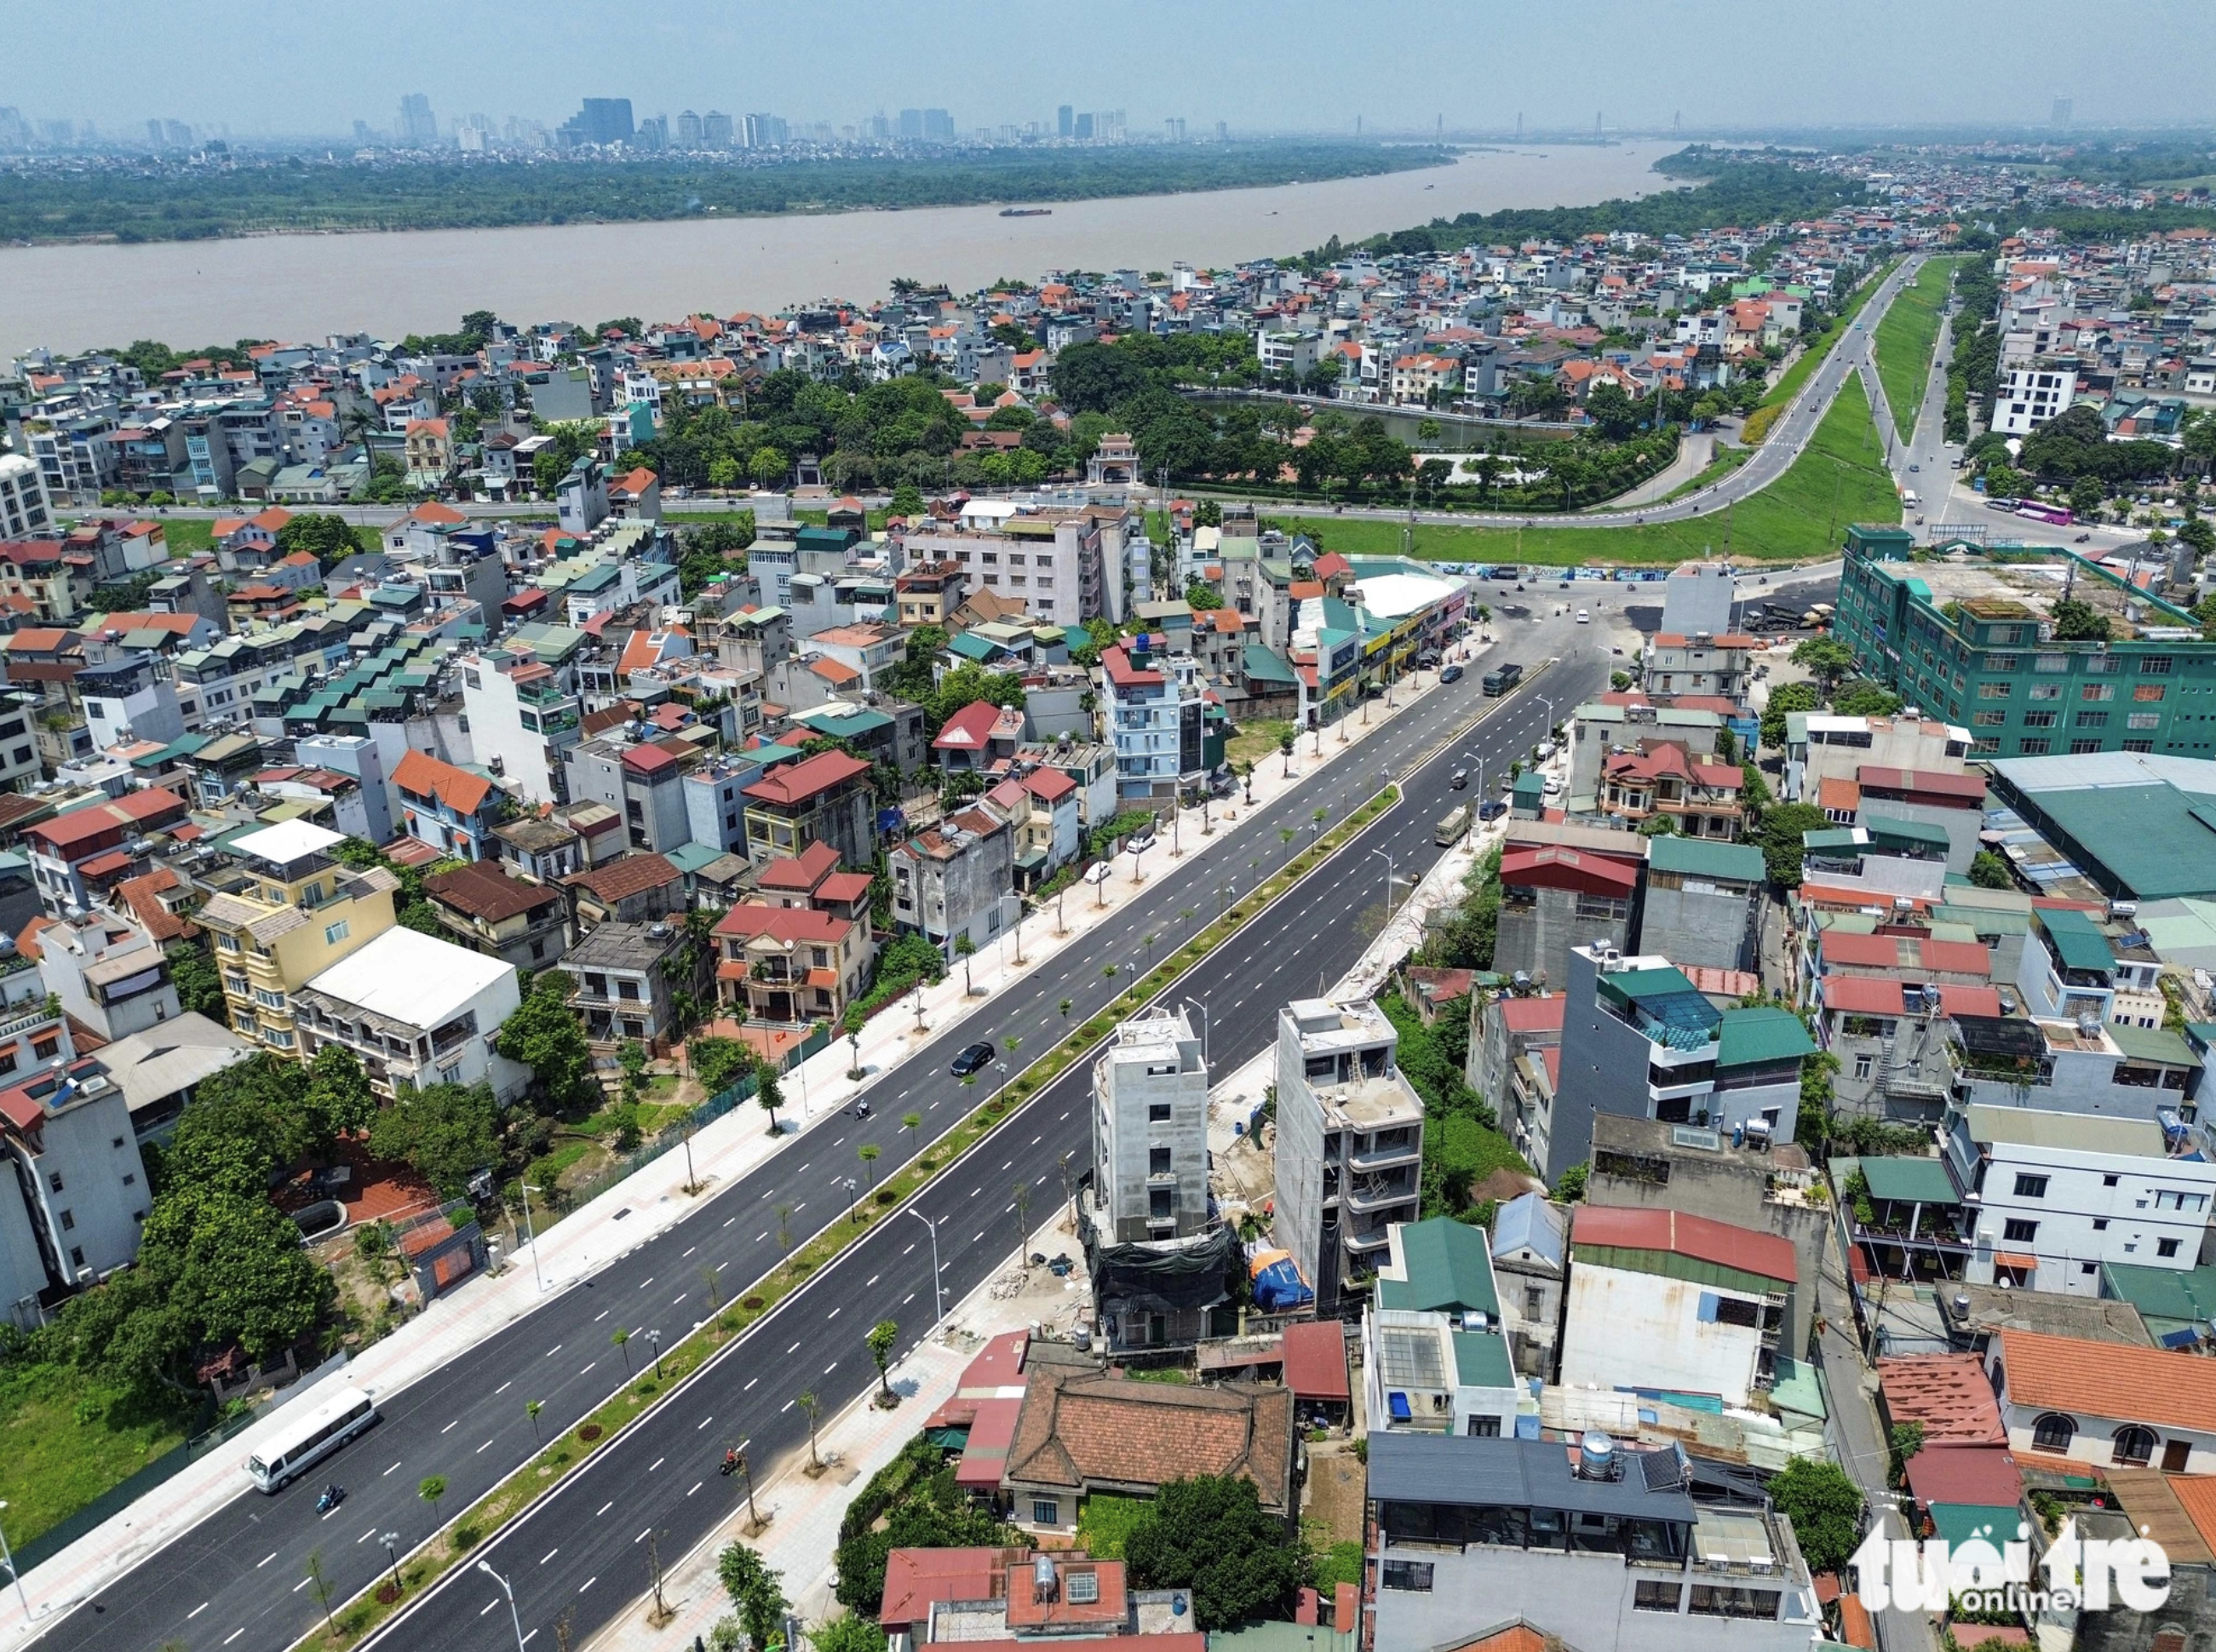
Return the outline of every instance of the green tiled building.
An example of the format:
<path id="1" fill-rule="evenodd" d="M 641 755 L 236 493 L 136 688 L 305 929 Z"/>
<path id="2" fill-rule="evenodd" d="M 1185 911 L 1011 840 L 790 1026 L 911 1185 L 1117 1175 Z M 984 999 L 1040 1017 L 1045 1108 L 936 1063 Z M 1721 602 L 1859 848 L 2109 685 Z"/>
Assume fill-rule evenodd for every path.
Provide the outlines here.
<path id="1" fill-rule="evenodd" d="M 1975 756 L 2007 758 L 2116 751 L 2216 757 L 2216 642 L 2205 642 L 2192 615 L 2071 552 L 1969 553 L 1912 560 L 1913 541 L 1903 529 L 1856 524 L 1849 526 L 1836 623 L 1837 636 L 1852 649 L 1861 671 L 1925 713 L 1970 728 Z M 2108 624 L 2108 640 L 2055 640 L 2056 610 L 2066 599 Z"/>

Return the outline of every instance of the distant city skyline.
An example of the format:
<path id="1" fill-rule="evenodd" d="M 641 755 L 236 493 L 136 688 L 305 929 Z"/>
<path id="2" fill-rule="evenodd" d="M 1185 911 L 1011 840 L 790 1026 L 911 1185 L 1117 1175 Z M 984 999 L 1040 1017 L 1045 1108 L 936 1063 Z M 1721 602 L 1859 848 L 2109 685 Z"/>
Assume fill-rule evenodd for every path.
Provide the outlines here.
<path id="1" fill-rule="evenodd" d="M 448 131 L 456 114 L 560 125 L 588 97 L 629 98 L 637 117 L 769 109 L 794 126 L 857 126 L 876 112 L 928 106 L 950 111 L 960 133 L 1011 126 L 1056 132 L 1058 108 L 1127 110 L 1130 135 L 1160 136 L 1179 120 L 1197 136 L 1222 122 L 1246 132 L 1500 132 L 1591 130 L 1593 115 L 1519 76 L 1437 73 L 1411 87 L 1407 43 L 1442 71 L 1465 56 L 1474 70 L 1512 48 L 1515 60 L 1567 66 L 1588 55 L 1591 103 L 1610 128 L 1646 132 L 1835 126 L 2001 124 L 2050 126 L 2058 104 L 2074 130 L 2207 120 L 2216 41 L 2200 0 L 2147 0 L 2102 16 L 2098 50 L 2053 48 L 2081 39 L 2085 14 L 2059 0 L 2020 0 L 2001 30 L 1981 0 L 1871 0 L 1766 46 L 1780 71 L 1821 58 L 1822 72 L 1666 77 L 1638 71 L 1640 63 L 1680 62 L 1691 42 L 1744 37 L 1745 11 L 1728 0 L 1597 0 L 1560 15 L 1474 7 L 1451 0 L 1379 0 L 1355 13 L 1309 0 L 1279 0 L 1263 29 L 1247 8 L 1196 9 L 1160 0 L 1131 0 L 1123 26 L 1090 41 L 1081 57 L 1024 52 L 1020 76 L 1008 74 L 1006 12 L 974 0 L 867 0 L 846 9 L 834 75 L 813 16 L 797 10 L 711 5 L 705 0 L 637 0 L 616 12 L 583 0 L 549 0 L 524 52 L 504 16 L 423 0 L 391 0 L 372 19 L 255 0 L 191 14 L 151 0 L 18 0 L 0 12 L 0 57 L 22 79 L 0 75 L 0 99 L 31 123 L 93 121 L 103 139 L 144 142 L 148 119 L 251 137 L 349 137 L 355 124 L 391 132 L 403 96 L 422 95 Z"/>

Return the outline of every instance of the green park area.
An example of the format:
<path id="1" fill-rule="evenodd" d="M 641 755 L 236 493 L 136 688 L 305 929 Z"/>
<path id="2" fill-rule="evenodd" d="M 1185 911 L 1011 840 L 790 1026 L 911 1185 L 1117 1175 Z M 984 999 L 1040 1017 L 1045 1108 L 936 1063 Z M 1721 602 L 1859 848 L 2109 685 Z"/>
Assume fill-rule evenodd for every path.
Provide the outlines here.
<path id="1" fill-rule="evenodd" d="M 1923 265 L 1915 280 L 1902 290 L 1875 329 L 1874 351 L 1878 375 L 1899 433 L 1905 439 L 1913 433 L 1954 271 L 1963 260 L 1934 258 Z"/>
<path id="2" fill-rule="evenodd" d="M 1836 553 L 1845 524 L 1855 521 L 1896 523 L 1901 516 L 1898 495 L 1885 469 L 1866 396 L 1857 378 L 1848 379 L 1806 451 L 1770 486 L 1727 510 L 1692 519 L 1620 527 L 1538 526 L 1520 530 L 1454 525 L 1419 525 L 1413 534 L 1413 554 L 1425 560 L 1576 566 L 1610 564 L 1671 564 L 1727 554 L 1735 561 L 1817 561 Z M 1327 550 L 1356 556 L 1395 555 L 1402 550 L 1403 525 L 1390 520 L 1270 514 L 1266 519 L 1290 532 L 1308 532 Z"/>

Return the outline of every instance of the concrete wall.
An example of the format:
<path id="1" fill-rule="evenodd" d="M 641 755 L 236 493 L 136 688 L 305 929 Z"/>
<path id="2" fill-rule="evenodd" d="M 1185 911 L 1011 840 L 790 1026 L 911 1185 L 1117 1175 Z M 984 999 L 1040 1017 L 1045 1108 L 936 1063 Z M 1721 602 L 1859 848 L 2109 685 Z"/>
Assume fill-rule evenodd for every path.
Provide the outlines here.
<path id="1" fill-rule="evenodd" d="M 1542 973 L 1548 987 L 1557 989 L 1568 979 L 1571 949 L 1597 943 L 1628 951 L 1631 921 L 1628 901 L 1625 917 L 1611 918 L 1579 917 L 1579 895 L 1573 891 L 1542 887 L 1535 890 L 1529 905 L 1503 900 L 1499 912 L 1493 968 L 1504 974 L 1529 970 L 1536 979 Z"/>
<path id="2" fill-rule="evenodd" d="M 1167 1149 L 1175 1184 L 1173 1201 L 1174 1237 L 1188 1237 L 1206 1226 L 1208 1215 L 1207 1070 L 1200 1057 L 1200 1042 L 1182 1016 L 1145 1023 L 1154 1035 L 1135 1034 L 1130 1023 L 1094 1066 L 1094 1187 L 1117 1244 L 1141 1243 L 1150 1238 L 1150 1151 Z M 1167 1118 L 1150 1117 L 1155 1108 L 1166 1108 Z"/>
<path id="3" fill-rule="evenodd" d="M 1642 954 L 1660 954 L 1680 966 L 1706 966 L 1743 970 L 1756 968 L 1756 930 L 1760 896 L 1759 887 L 1653 871 L 1648 869 L 1636 949 Z"/>

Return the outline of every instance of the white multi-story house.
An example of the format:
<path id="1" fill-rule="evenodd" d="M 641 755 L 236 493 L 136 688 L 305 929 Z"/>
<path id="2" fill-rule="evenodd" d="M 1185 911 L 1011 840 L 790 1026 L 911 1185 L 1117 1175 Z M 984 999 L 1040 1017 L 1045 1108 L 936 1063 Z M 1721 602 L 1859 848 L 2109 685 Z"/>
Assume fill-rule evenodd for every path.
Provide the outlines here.
<path id="1" fill-rule="evenodd" d="M 1277 1063 L 1277 1118 L 1276 1236 L 1315 1292 L 1320 1311 L 1329 1312 L 1346 1291 L 1388 1260 L 1392 1229 L 1419 1213 L 1424 1111 L 1421 1099 L 1397 1064 L 1397 1032 L 1372 1001 L 1296 1000 L 1278 1013 Z"/>
<path id="2" fill-rule="evenodd" d="M 1373 1300 L 1364 1308 L 1362 1323 L 1366 1415 L 1370 1430 L 1487 1437 L 1512 1436 L 1520 1407 L 1520 1391 L 1485 1231 L 1450 1217 L 1399 1224 L 1389 1231 L 1389 1259 L 1378 1268 Z"/>
<path id="3" fill-rule="evenodd" d="M 1945 1159 L 1963 1196 L 1961 1238 L 1970 1248 L 1964 1275 L 1969 1281 L 2099 1297 L 2102 1263 L 2189 1270 L 2201 1263 L 2216 1186 L 2216 1164 L 2170 1154 L 2163 1127 L 2152 1119 L 2031 1109 L 1977 1103 L 1950 1110 L 1943 1134 Z"/>
<path id="4" fill-rule="evenodd" d="M 2070 408 L 2078 385 L 2074 370 L 2047 366 L 2028 365 L 2011 367 L 2001 374 L 1996 388 L 1991 429 L 1998 434 L 2021 436 Z"/>
<path id="5" fill-rule="evenodd" d="M 1093 1068 L 1093 1194 L 1108 1242 L 1120 1244 L 1186 1237 L 1205 1227 L 1208 1220 L 1207 1072 L 1201 1042 L 1185 1013 L 1163 1010 L 1124 1022 Z"/>
<path id="6" fill-rule="evenodd" d="M 389 1097 L 438 1084 L 488 1084 L 503 1103 L 519 1094 L 530 1079 L 530 1070 L 500 1055 L 494 1046 L 498 1029 L 520 1002 L 517 971 L 504 961 L 396 924 L 325 969 L 292 995 L 303 1059 L 328 1042 L 354 1051 L 374 1091 Z"/>
<path id="7" fill-rule="evenodd" d="M 36 461 L 22 453 L 0 452 L 0 537 L 16 538 L 46 532 L 53 527 L 54 520 L 40 466 Z"/>
<path id="8" fill-rule="evenodd" d="M 1100 670 L 1105 686 L 1107 731 L 1116 751 L 1118 801 L 1122 808 L 1173 809 L 1182 782 L 1199 778 L 1203 768 L 1203 682 L 1196 662 L 1187 654 L 1157 654 L 1136 642 L 1130 649 L 1118 646 L 1103 649 Z"/>

